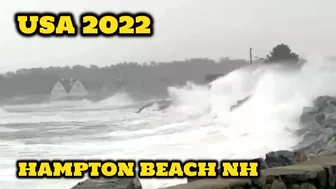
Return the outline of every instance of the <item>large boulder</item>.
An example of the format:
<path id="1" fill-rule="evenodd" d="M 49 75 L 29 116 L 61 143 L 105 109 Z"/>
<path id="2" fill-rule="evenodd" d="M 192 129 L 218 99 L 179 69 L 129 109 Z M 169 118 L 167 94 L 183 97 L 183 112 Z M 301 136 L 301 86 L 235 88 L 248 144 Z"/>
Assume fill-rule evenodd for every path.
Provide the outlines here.
<path id="1" fill-rule="evenodd" d="M 266 162 L 268 168 L 283 166 L 291 165 L 307 160 L 307 158 L 304 152 L 294 151 L 282 150 L 278 150 L 280 151 L 273 151 L 266 154 L 265 162 Z"/>
<path id="2" fill-rule="evenodd" d="M 315 99 L 313 103 L 315 107 L 323 108 L 327 106 L 328 104 L 332 104 L 336 105 L 336 97 L 329 96 L 325 95 L 326 96 L 320 96 Z"/>
<path id="3" fill-rule="evenodd" d="M 314 99 L 312 107 L 304 107 L 302 113 L 300 117 L 300 128 L 297 133 L 298 136 L 302 137 L 302 141 L 297 145 L 296 149 L 303 151 L 309 154 L 313 154 L 318 155 L 322 154 L 329 153 L 336 151 L 335 147 L 336 145 L 335 136 L 336 138 L 336 98 L 329 96 L 321 96 Z"/>
<path id="4" fill-rule="evenodd" d="M 137 178 L 100 178 L 98 179 L 88 179 L 82 182 L 79 182 L 78 184 L 71 188 L 72 189 L 142 189 L 142 186 L 139 179 Z"/>

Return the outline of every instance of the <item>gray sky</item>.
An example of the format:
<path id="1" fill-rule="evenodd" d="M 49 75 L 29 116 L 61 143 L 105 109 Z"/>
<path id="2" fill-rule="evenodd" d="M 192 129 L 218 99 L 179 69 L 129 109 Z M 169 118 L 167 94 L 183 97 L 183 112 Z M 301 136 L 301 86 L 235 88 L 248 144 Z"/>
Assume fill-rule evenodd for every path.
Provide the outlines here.
<path id="1" fill-rule="evenodd" d="M 296 52 L 304 56 L 313 54 L 336 55 L 336 27 L 335 22 L 336 14 L 335 10 L 336 0 L 164 0 L 75 0 L 59 0 L 55 1 L 45 0 L 12 0 L 10 1 L 1 1 L 0 8 L 1 33 L 0 38 L 1 42 L 0 51 L 1 62 L 0 67 L 3 71 L 10 69 L 54 65 L 95 64 L 101 66 L 126 61 L 136 61 L 141 62 L 153 60 L 155 61 L 176 60 L 194 57 L 207 57 L 215 59 L 226 56 L 237 58 L 248 58 L 248 47 L 256 47 L 256 55 L 262 56 L 270 50 L 273 46 L 282 42 L 288 44 Z M 16 33 L 14 25 L 14 14 L 18 11 L 72 11 L 78 19 L 80 13 L 87 11 L 94 11 L 98 13 L 107 11 L 120 12 L 125 11 L 132 12 L 145 11 L 151 14 L 155 20 L 155 35 L 151 38 L 96 38 L 86 39 L 79 37 L 71 39 L 67 38 L 25 38 Z"/>

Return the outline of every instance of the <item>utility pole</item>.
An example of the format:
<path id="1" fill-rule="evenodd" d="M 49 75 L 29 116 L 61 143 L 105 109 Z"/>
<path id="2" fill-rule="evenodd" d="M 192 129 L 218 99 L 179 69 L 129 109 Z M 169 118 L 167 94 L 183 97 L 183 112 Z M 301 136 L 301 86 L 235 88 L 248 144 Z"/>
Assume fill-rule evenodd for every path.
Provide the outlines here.
<path id="1" fill-rule="evenodd" d="M 250 60 L 250 64 L 252 64 L 252 56 L 253 58 L 252 53 L 252 48 L 249 49 Z"/>

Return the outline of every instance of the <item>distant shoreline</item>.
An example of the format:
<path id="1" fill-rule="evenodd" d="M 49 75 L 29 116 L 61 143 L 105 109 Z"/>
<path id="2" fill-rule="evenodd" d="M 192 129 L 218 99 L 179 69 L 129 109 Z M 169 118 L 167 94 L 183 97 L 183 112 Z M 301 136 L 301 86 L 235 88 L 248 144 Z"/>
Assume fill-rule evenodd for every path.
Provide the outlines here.
<path id="1" fill-rule="evenodd" d="M 102 86 L 109 87 L 115 91 L 107 91 L 113 93 L 121 91 L 131 94 L 136 98 L 157 97 L 162 97 L 167 94 L 167 87 L 172 86 L 179 86 L 184 85 L 188 80 L 197 84 L 203 84 L 205 76 L 209 74 L 226 74 L 237 68 L 250 64 L 245 60 L 232 60 L 228 58 L 223 58 L 219 61 L 215 61 L 207 58 L 195 58 L 183 61 L 161 62 L 155 62 L 140 64 L 134 62 L 126 63 L 120 63 L 115 65 L 100 67 L 93 65 L 88 67 L 77 65 L 71 67 L 67 66 L 63 67 L 56 67 L 20 69 L 15 72 L 10 72 L 0 75 L 0 100 L 2 101 L 21 97 L 25 98 L 28 97 L 35 101 L 34 98 L 38 97 L 37 101 L 46 98 L 50 93 L 52 87 L 60 78 L 74 78 L 82 81 L 89 92 L 94 94 L 101 90 Z"/>

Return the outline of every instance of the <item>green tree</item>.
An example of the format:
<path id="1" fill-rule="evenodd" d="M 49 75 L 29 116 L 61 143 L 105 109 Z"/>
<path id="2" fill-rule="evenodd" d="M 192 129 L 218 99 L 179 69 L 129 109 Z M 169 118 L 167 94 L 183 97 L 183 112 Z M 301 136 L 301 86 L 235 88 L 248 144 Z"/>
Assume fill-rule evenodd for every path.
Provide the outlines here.
<path id="1" fill-rule="evenodd" d="M 268 63 L 279 62 L 283 62 L 298 63 L 299 59 L 299 56 L 290 49 L 288 45 L 282 44 L 280 44 L 273 48 L 269 55 L 268 54 L 265 62 Z"/>

